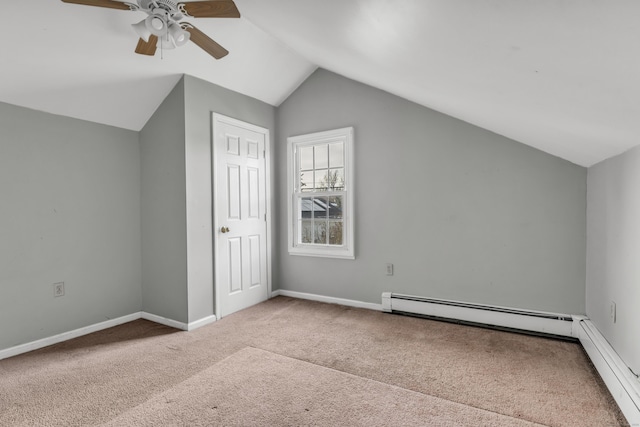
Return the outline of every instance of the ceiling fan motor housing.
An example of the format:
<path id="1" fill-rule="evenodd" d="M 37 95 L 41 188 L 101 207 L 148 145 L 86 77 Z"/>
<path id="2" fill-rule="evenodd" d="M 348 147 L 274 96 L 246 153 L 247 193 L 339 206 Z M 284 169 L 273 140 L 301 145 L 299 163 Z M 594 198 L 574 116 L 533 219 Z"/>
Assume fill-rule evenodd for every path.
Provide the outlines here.
<path id="1" fill-rule="evenodd" d="M 138 0 L 139 8 L 149 14 L 157 13 L 159 9 L 167 14 L 172 19 L 177 21 L 183 18 L 181 9 L 176 2 L 169 0 Z"/>

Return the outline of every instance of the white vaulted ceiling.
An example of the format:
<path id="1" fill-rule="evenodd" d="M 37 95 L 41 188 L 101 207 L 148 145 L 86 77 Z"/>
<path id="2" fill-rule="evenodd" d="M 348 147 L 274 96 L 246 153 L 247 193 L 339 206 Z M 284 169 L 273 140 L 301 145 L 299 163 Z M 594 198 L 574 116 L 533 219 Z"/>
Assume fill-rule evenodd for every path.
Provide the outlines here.
<path id="1" fill-rule="evenodd" d="M 236 0 L 242 19 L 191 19 L 195 25 L 232 52 L 220 61 L 214 60 L 193 44 L 149 57 L 134 54 L 137 37 L 130 26 L 144 17 L 142 13 L 61 3 L 57 0 L 4 1 L 3 45 L 0 72 L 0 101 L 139 131 L 184 72 L 277 106 L 318 66 L 384 90 L 587 167 L 639 144 L 640 128 L 640 1 L 608 0 Z"/>

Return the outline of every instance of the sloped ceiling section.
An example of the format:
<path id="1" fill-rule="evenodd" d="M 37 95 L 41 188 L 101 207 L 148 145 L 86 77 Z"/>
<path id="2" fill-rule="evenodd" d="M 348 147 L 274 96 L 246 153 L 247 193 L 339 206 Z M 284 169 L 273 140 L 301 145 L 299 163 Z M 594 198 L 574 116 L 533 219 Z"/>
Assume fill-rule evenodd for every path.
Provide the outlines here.
<path id="1" fill-rule="evenodd" d="M 253 97 L 273 105 L 278 105 L 317 67 L 245 19 L 216 19 L 194 18 L 190 21 L 232 53 L 218 62 L 191 42 L 180 48 L 157 53 L 152 57 L 134 54 L 138 37 L 131 26 L 146 17 L 144 13 L 64 3 L 58 0 L 7 1 L 3 8 L 5 18 L 1 32 L 5 38 L 0 76 L 0 101 L 35 109 L 139 131 L 181 77 L 185 73 Z"/>
<path id="2" fill-rule="evenodd" d="M 277 106 L 319 66 L 387 91 L 587 167 L 639 144 L 640 128 L 640 1 L 628 0 L 236 0 L 242 19 L 193 19 L 194 24 L 232 52 L 217 62 L 193 44 L 147 57 L 133 53 L 138 38 L 130 25 L 145 17 L 142 13 L 62 3 L 58 0 L 28 0 L 3 3 L 3 56 L 0 68 L 0 101 L 139 131 L 184 72 Z"/>
<path id="3" fill-rule="evenodd" d="M 612 0 L 536 0 L 322 0 L 239 0 L 249 20 L 289 46 L 309 61 L 329 70 L 382 89 L 584 166 L 588 166 L 633 147 L 640 142 L 640 2 Z"/>

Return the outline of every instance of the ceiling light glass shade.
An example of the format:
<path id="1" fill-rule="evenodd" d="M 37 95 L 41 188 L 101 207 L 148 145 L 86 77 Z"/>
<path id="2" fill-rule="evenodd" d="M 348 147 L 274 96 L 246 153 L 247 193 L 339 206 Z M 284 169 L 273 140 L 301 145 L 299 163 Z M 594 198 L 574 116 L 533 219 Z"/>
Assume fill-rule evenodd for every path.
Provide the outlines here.
<path id="1" fill-rule="evenodd" d="M 184 46 L 190 39 L 190 33 L 184 30 L 177 24 L 171 24 L 169 27 L 169 34 L 174 43 L 176 47 Z"/>
<path id="2" fill-rule="evenodd" d="M 160 37 L 167 33 L 167 24 L 165 20 L 161 17 L 157 15 L 149 15 L 145 20 L 145 25 L 147 29 L 150 33 Z"/>
<path id="3" fill-rule="evenodd" d="M 151 32 L 147 29 L 145 21 L 147 20 L 143 20 L 136 24 L 132 24 L 132 26 L 141 39 L 148 43 Z"/>

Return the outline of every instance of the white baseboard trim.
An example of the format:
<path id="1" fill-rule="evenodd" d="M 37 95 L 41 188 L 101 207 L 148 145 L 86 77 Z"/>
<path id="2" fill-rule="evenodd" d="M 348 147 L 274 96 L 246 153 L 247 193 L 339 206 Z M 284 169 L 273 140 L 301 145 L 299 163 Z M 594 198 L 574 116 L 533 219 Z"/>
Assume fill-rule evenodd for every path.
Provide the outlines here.
<path id="1" fill-rule="evenodd" d="M 191 331 L 210 324 L 215 322 L 218 320 L 217 319 L 216 315 L 212 315 L 193 322 L 190 322 L 187 326 L 187 331 Z"/>
<path id="2" fill-rule="evenodd" d="M 382 311 L 382 305 L 380 304 L 370 303 L 354 300 L 331 297 L 314 294 L 285 290 L 280 289 L 272 292 L 271 297 L 275 297 L 280 295 L 295 298 L 335 304 L 378 311 Z"/>
<path id="3" fill-rule="evenodd" d="M 153 314 L 145 312 L 140 312 L 140 318 L 160 324 L 182 330 L 187 332 L 188 328 L 188 324 L 186 323 L 167 318 Z"/>
<path id="4" fill-rule="evenodd" d="M 624 415 L 631 426 L 640 426 L 640 381 L 630 372 L 628 367 L 589 319 L 580 319 L 578 323 L 577 332 L 580 342 Z"/>
<path id="5" fill-rule="evenodd" d="M 142 313 L 134 313 L 132 314 L 109 320 L 77 329 L 27 343 L 1 350 L 0 351 L 0 360 L 15 356 L 62 342 L 92 333 L 113 327 L 139 319 Z"/>
<path id="6" fill-rule="evenodd" d="M 208 316 L 202 319 L 193 322 L 187 323 L 181 322 L 171 319 L 149 313 L 145 312 L 141 312 L 141 318 L 147 320 L 160 324 L 171 327 L 181 330 L 186 331 L 191 331 L 204 326 L 213 323 L 218 319 L 215 315 Z"/>
<path id="7" fill-rule="evenodd" d="M 170 319 L 145 312 L 138 312 L 124 316 L 84 327 L 27 343 L 5 349 L 0 349 L 0 360 L 15 356 L 69 340 L 75 338 L 130 322 L 139 319 L 143 319 L 185 331 L 191 331 L 217 321 L 217 317 L 213 315 L 204 318 L 187 324 Z"/>

